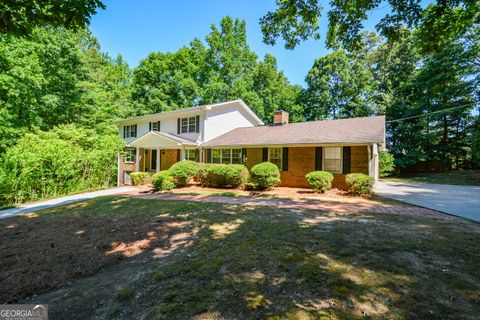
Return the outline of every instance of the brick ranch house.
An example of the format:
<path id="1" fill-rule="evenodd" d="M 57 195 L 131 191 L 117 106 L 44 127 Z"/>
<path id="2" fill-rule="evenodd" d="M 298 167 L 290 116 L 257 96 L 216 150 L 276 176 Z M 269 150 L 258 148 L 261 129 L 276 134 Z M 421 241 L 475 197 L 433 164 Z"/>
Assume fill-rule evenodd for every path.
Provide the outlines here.
<path id="1" fill-rule="evenodd" d="M 275 112 L 273 125 L 265 125 L 241 99 L 220 103 L 131 118 L 115 122 L 119 127 L 119 134 L 126 142 L 125 157 L 118 157 L 118 185 L 127 185 L 131 183 L 130 173 L 137 171 L 152 173 L 167 169 L 176 162 L 185 159 L 209 163 L 230 163 L 245 164 L 249 169 L 256 164 L 265 161 L 269 161 L 277 165 L 281 171 L 281 186 L 298 187 L 308 187 L 304 176 L 311 171 L 320 170 L 328 171 L 334 174 L 333 187 L 345 188 L 345 174 L 358 172 L 368 174 L 378 181 L 378 151 L 385 147 L 385 117 L 381 116 L 295 123 L 289 123 L 288 113 L 284 111 Z"/>

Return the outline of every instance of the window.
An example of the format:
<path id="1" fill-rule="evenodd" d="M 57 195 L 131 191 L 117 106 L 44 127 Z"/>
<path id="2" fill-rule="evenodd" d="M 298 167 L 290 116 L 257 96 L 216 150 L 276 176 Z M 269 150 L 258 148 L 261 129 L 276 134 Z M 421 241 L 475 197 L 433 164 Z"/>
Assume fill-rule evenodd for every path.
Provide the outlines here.
<path id="1" fill-rule="evenodd" d="M 188 131 L 188 118 L 182 118 L 181 121 L 181 132 L 183 133 L 187 133 Z"/>
<path id="2" fill-rule="evenodd" d="M 187 149 L 186 152 L 186 160 L 197 161 L 198 155 L 198 150 L 196 149 Z"/>
<path id="3" fill-rule="evenodd" d="M 222 160 L 221 163 L 227 164 L 231 163 L 231 149 L 222 149 L 221 152 L 222 156 Z"/>
<path id="4" fill-rule="evenodd" d="M 188 126 L 189 132 L 195 132 L 196 130 L 196 117 L 191 117 L 189 118 L 188 119 Z"/>
<path id="5" fill-rule="evenodd" d="M 213 149 L 212 152 L 212 163 L 221 163 L 221 149 Z"/>
<path id="6" fill-rule="evenodd" d="M 281 171 L 282 169 L 282 148 L 269 148 L 269 162 L 270 162 L 276 165 Z"/>
<path id="7" fill-rule="evenodd" d="M 125 150 L 124 162 L 127 163 L 134 163 L 136 160 L 136 150 L 130 148 Z"/>
<path id="8" fill-rule="evenodd" d="M 125 138 L 136 137 L 136 125 L 126 125 L 124 128 L 124 132 Z"/>
<path id="9" fill-rule="evenodd" d="M 190 117 L 188 118 L 181 118 L 181 133 L 196 132 L 196 117 Z"/>
<path id="10" fill-rule="evenodd" d="M 160 131 L 160 121 L 155 121 L 157 122 L 151 122 L 151 131 Z"/>
<path id="11" fill-rule="evenodd" d="M 341 147 L 325 147 L 324 149 L 324 153 L 323 170 L 326 171 L 333 173 L 340 173 L 342 172 L 341 153 Z"/>
<path id="12" fill-rule="evenodd" d="M 237 148 L 233 149 L 213 149 L 212 152 L 212 157 L 211 162 L 213 163 L 234 164 L 241 164 L 243 163 L 242 158 L 242 149 L 240 148 Z"/>
<path id="13" fill-rule="evenodd" d="M 234 164 L 242 164 L 242 149 L 232 149 L 231 152 L 231 163 Z"/>

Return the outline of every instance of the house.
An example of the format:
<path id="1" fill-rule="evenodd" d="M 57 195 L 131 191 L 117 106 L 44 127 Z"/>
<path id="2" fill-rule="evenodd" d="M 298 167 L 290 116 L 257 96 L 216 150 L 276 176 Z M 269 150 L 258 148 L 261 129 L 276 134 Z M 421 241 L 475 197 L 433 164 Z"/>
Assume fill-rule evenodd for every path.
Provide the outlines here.
<path id="1" fill-rule="evenodd" d="M 281 186 L 306 187 L 305 174 L 318 169 L 334 173 L 333 187 L 345 188 L 345 174 L 356 172 L 368 174 L 378 181 L 378 151 L 385 146 L 385 117 L 381 116 L 293 123 L 289 123 L 288 113 L 284 111 L 275 111 L 273 125 L 265 125 L 241 99 L 220 103 L 125 119 L 117 122 L 119 134 L 126 142 L 125 157 L 119 157 L 118 185 L 130 184 L 129 174 L 134 171 L 155 172 L 167 169 L 176 162 L 184 159 L 210 163 L 244 163 L 249 169 L 256 164 L 265 161 L 269 161 L 277 165 L 281 171 Z"/>

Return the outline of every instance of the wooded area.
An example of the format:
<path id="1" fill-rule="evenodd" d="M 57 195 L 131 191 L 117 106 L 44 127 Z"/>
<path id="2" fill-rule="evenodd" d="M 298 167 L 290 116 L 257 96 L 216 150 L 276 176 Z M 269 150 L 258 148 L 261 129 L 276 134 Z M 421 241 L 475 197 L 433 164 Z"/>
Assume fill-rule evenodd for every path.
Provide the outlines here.
<path id="1" fill-rule="evenodd" d="M 289 112 L 291 121 L 304 121 L 376 115 L 387 115 L 388 149 L 394 154 L 398 167 L 404 167 L 426 160 L 445 161 L 455 169 L 480 166 L 480 121 L 478 117 L 480 92 L 480 6 L 477 1 L 443 1 L 421 10 L 415 7 L 397 9 L 387 22 L 394 22 L 393 27 L 385 22 L 379 28 L 380 34 L 362 31 L 350 18 L 365 20 L 344 8 L 333 6 L 329 13 L 330 21 L 327 43 L 335 51 L 315 60 L 306 77 L 306 88 L 291 84 L 271 54 L 260 58 L 248 46 L 245 21 L 228 17 L 213 26 L 204 40 L 194 39 L 176 52 L 155 52 L 145 57 L 133 71 L 120 56 L 113 58 L 102 52 L 98 42 L 85 27 L 97 8 L 103 7 L 100 1 L 76 0 L 71 8 L 52 6 L 42 19 L 32 20 L 16 1 L 0 5 L 0 142 L 0 207 L 82 190 L 107 186 L 115 183 L 117 151 L 122 147 L 113 121 L 122 118 L 235 99 L 243 99 L 266 124 L 270 124 L 275 110 L 282 109 Z M 293 49 L 299 42 L 310 37 L 318 38 L 318 19 L 307 19 L 319 9 L 317 1 L 308 0 L 288 1 L 278 0 L 278 11 L 268 13 L 261 21 L 266 43 L 274 44 L 277 37 L 284 37 L 287 48 Z M 71 14 L 74 10 L 80 17 L 63 20 L 57 11 L 67 10 Z M 358 7 L 358 13 L 367 12 L 369 8 Z M 39 7 L 45 2 L 32 1 Z M 292 3 L 295 10 L 287 10 Z"/>

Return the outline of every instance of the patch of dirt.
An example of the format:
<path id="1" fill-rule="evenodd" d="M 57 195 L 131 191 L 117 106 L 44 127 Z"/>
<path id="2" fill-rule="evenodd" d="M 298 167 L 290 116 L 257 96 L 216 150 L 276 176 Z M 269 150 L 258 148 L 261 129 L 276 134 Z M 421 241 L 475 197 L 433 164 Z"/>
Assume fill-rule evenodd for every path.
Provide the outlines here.
<path id="1" fill-rule="evenodd" d="M 7 303 L 14 302 L 26 296 L 48 291 L 60 287 L 72 279 L 97 273 L 101 269 L 124 259 L 139 255 L 147 249 L 157 248 L 161 250 L 169 250 L 175 243 L 175 237 L 179 234 L 186 232 L 190 233 L 190 222 L 183 221 L 179 218 L 123 217 L 98 217 L 84 216 L 80 217 L 67 215 L 59 216 L 44 216 L 26 215 L 12 218 L 0 224 L 0 289 L 0 303 Z M 185 246 L 189 243 L 185 242 L 179 246 Z"/>

